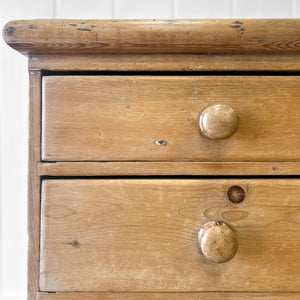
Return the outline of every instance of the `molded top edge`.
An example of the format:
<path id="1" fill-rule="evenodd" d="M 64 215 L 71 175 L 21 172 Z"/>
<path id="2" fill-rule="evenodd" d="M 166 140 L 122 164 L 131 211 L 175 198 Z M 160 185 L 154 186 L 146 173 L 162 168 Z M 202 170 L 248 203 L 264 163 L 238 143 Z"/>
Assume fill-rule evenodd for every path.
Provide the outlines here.
<path id="1" fill-rule="evenodd" d="M 3 29 L 3 37 L 7 44 L 18 51 L 25 54 L 42 53 L 163 53 L 225 53 L 229 54 L 242 53 L 263 53 L 267 54 L 282 53 L 300 53 L 300 19 L 214 19 L 200 20 L 196 19 L 186 20 L 177 19 L 169 20 L 76 20 L 43 19 L 45 20 L 18 20 L 7 23 Z"/>

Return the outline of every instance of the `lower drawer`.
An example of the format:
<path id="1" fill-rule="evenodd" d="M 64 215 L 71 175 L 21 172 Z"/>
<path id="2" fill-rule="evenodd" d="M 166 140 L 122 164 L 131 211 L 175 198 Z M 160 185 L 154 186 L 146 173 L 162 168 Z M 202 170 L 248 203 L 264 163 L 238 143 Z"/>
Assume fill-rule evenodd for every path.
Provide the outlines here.
<path id="1" fill-rule="evenodd" d="M 300 281 L 300 179 L 209 180 L 201 179 L 100 179 L 58 180 L 44 180 L 42 184 L 41 239 L 40 291 L 102 291 L 149 292 L 246 291 L 299 291 Z M 231 261 L 219 264 L 209 261 L 200 250 L 198 242 L 198 233 L 203 224 L 215 220 L 227 222 L 238 237 L 238 251 Z M 234 203 L 228 199 L 237 199 L 235 193 L 228 195 L 228 189 L 232 186 L 240 186 L 245 192 L 244 202 Z"/>

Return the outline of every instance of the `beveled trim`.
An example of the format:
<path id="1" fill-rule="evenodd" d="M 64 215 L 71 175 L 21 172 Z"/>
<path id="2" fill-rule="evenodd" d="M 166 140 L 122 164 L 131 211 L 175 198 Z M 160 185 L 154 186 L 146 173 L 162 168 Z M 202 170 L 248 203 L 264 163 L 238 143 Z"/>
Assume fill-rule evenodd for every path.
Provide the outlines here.
<path id="1" fill-rule="evenodd" d="M 259 175 L 300 175 L 300 162 L 128 162 L 108 162 L 66 162 L 44 163 L 37 163 L 38 176 L 150 176 L 161 175 L 165 176 L 176 175 L 188 175 L 195 176 L 199 175 L 212 176 L 221 176 L 225 175 L 234 176 L 246 175 L 244 176 Z"/>
<path id="2" fill-rule="evenodd" d="M 36 70 L 63 71 L 161 71 L 194 71 L 198 72 L 207 71 L 300 71 L 300 64 L 299 55 L 295 54 L 223 54 L 218 54 L 214 55 L 208 54 L 33 54 L 29 56 L 29 70 Z"/>

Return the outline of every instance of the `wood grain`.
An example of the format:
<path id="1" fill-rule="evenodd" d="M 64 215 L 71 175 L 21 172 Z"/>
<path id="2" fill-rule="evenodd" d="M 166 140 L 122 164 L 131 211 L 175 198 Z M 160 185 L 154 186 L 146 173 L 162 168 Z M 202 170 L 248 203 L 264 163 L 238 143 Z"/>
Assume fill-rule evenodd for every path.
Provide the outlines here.
<path id="1" fill-rule="evenodd" d="M 102 293 L 92 293 L 74 292 L 72 293 L 57 293 L 51 294 L 43 293 L 39 293 L 38 300 L 53 300 L 61 299 L 70 300 L 80 300 L 84 299 L 89 300 L 171 300 L 213 300 L 228 299 L 233 300 L 238 299 L 261 300 L 259 299 L 268 300 L 276 300 L 289 299 L 293 300 L 300 299 L 300 293 L 246 293 L 210 292 L 186 293 L 118 293 L 114 292 Z"/>
<path id="2" fill-rule="evenodd" d="M 19 51 L 25 53 L 300 53 L 299 43 L 300 39 L 300 19 L 243 19 L 236 20 L 232 19 L 224 20 L 190 20 L 21 20 L 9 22 L 3 29 L 3 36 L 7 44 Z"/>
<path id="3" fill-rule="evenodd" d="M 47 161 L 219 161 L 299 161 L 300 104 L 300 77 L 296 76 L 45 76 L 43 80 L 43 117 L 42 160 Z M 199 116 L 206 107 L 217 103 L 227 104 L 235 110 L 239 123 L 238 129 L 231 138 L 220 140 L 211 140 L 200 135 Z"/>
<path id="4" fill-rule="evenodd" d="M 29 164 L 28 173 L 28 251 L 27 255 L 28 255 L 27 265 L 28 299 L 36 299 L 36 292 L 39 291 L 39 272 L 40 266 L 39 264 L 40 254 L 39 250 L 40 246 L 40 178 L 37 172 L 36 164 L 40 161 L 41 153 L 41 129 L 40 131 L 41 117 L 41 73 L 37 71 L 29 71 L 30 87 L 30 98 L 29 121 L 29 139 L 28 166 Z"/>
<path id="5" fill-rule="evenodd" d="M 41 265 L 40 291 L 122 291 L 133 292 L 238 291 L 299 291 L 300 281 L 300 249 L 299 226 L 300 208 L 299 203 L 300 179 L 225 180 L 141 179 L 116 179 L 86 180 L 44 180 L 42 188 Z M 207 261 L 200 253 L 197 239 L 198 231 L 206 221 L 218 219 L 229 223 L 238 236 L 239 246 L 237 254 L 230 262 L 223 264 L 214 264 Z M 232 204 L 227 197 L 227 189 L 234 185 L 242 186 L 246 193 L 245 200 L 239 204 Z"/>
<path id="6" fill-rule="evenodd" d="M 71 162 L 39 163 L 37 166 L 39 176 L 49 175 L 50 176 L 135 176 L 146 175 L 150 176 L 169 175 L 229 175 L 233 176 L 244 175 L 248 175 L 252 176 L 259 175 L 299 175 L 300 171 L 300 161 L 296 162 Z"/>
<path id="7" fill-rule="evenodd" d="M 34 70 L 69 71 L 76 71 L 80 70 L 91 71 L 189 71 L 300 71 L 300 65 L 299 55 L 295 54 L 232 54 L 143 54 L 77 54 L 33 54 L 29 56 L 29 69 Z"/>

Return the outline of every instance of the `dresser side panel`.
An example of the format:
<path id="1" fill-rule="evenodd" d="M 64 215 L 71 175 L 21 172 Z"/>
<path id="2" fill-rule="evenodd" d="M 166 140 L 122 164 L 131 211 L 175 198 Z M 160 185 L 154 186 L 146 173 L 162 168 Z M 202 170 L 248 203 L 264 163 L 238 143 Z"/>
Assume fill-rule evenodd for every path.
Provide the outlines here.
<path id="1" fill-rule="evenodd" d="M 36 293 L 39 289 L 39 264 L 40 256 L 39 258 L 40 235 L 40 178 L 37 172 L 37 162 L 39 162 L 41 153 L 40 144 L 41 104 L 41 72 L 37 71 L 29 71 L 30 83 L 30 98 L 29 121 L 29 156 L 28 161 L 29 165 L 28 184 L 28 299 L 36 299 Z"/>

